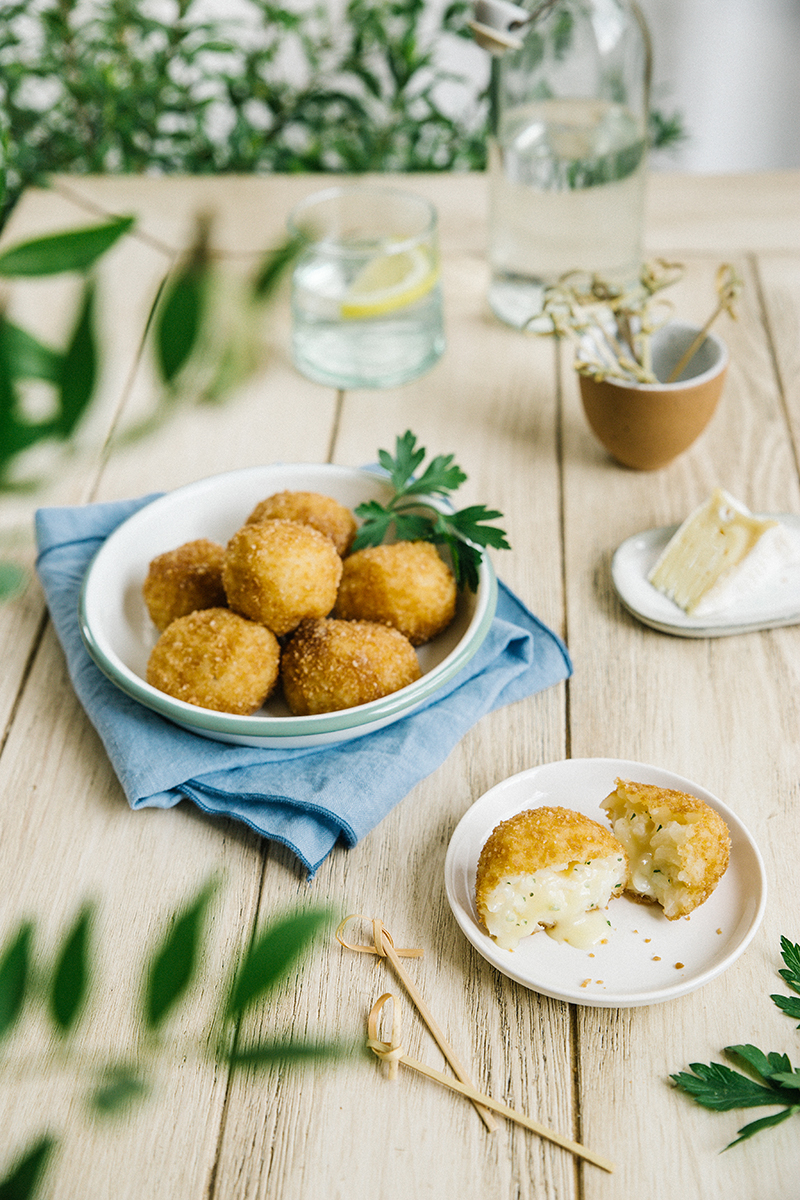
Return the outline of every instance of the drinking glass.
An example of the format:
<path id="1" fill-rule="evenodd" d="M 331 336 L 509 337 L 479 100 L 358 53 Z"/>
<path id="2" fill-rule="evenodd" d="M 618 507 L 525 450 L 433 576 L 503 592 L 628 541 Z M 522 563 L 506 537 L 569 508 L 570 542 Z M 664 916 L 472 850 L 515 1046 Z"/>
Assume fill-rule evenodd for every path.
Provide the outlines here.
<path id="1" fill-rule="evenodd" d="M 307 378 L 339 388 L 384 388 L 399 385 L 419 376 L 436 362 L 444 350 L 443 306 L 440 283 L 436 209 L 422 197 L 390 187 L 345 184 L 306 197 L 289 215 L 289 230 L 307 240 L 292 276 L 292 351 L 295 365 Z"/>

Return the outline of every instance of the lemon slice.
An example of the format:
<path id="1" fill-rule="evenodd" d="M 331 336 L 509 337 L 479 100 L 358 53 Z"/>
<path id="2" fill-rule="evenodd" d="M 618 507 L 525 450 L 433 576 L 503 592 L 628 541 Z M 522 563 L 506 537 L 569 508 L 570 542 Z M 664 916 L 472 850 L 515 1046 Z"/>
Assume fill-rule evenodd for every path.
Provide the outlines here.
<path id="1" fill-rule="evenodd" d="M 433 288 L 438 278 L 438 265 L 432 260 L 428 251 L 421 246 L 410 249 L 382 255 L 373 259 L 365 265 L 353 281 L 341 305 L 341 317 L 349 319 L 372 317 L 403 308 L 417 301 Z"/>

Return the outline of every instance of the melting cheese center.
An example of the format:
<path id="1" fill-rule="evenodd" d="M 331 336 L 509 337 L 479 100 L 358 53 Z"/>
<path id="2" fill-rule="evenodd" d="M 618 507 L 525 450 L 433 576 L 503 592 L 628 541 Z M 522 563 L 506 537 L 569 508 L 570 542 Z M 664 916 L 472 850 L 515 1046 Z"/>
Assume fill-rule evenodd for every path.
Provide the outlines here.
<path id="1" fill-rule="evenodd" d="M 608 934 L 610 924 L 605 908 L 612 895 L 621 894 L 626 874 L 624 859 L 614 855 L 608 858 L 542 868 L 533 873 L 511 876 L 502 880 L 486 898 L 485 922 L 491 935 L 502 949 L 514 950 L 521 939 L 543 927 L 551 937 L 581 949 L 595 944 Z"/>

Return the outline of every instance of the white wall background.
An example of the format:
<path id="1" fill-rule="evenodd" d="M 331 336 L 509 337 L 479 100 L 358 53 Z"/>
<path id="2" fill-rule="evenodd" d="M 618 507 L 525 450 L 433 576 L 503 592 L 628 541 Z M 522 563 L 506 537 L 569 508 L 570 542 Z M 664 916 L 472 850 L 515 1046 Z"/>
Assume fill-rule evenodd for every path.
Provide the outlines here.
<path id="1" fill-rule="evenodd" d="M 638 0 L 652 32 L 654 65 L 654 99 L 657 108 L 680 111 L 689 137 L 683 145 L 653 164 L 702 173 L 800 167 L 800 0 Z"/>

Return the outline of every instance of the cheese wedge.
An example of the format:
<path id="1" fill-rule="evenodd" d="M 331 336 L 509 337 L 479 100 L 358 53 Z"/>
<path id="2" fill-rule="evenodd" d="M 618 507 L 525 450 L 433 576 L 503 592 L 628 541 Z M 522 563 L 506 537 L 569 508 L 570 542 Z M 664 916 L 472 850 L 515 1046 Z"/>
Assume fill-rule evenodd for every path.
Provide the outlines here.
<path id="1" fill-rule="evenodd" d="M 689 615 L 702 616 L 721 611 L 756 588 L 773 572 L 780 569 L 795 552 L 788 540 L 786 531 L 777 520 L 758 518 L 722 488 L 717 488 L 709 499 L 689 515 L 670 540 L 648 576 L 648 581 Z"/>

